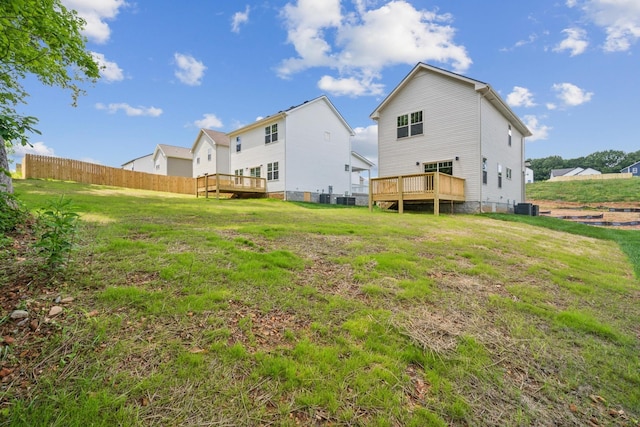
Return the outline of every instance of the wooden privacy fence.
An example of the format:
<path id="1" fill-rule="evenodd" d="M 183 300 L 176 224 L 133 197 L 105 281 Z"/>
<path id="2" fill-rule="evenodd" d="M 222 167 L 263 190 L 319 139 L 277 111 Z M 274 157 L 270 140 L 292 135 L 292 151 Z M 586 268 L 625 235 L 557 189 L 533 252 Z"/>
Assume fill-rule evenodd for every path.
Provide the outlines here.
<path id="1" fill-rule="evenodd" d="M 31 178 L 63 180 L 89 184 L 103 185 L 184 194 L 195 194 L 195 178 L 158 175 L 99 165 L 91 163 L 54 157 L 26 154 L 22 166 L 22 176 L 26 179 Z"/>
<path id="2" fill-rule="evenodd" d="M 550 178 L 550 181 L 566 181 L 589 180 L 597 180 L 620 179 L 626 179 L 633 178 L 633 173 L 608 173 L 606 174 L 583 175 L 567 176 L 562 176 L 554 177 Z"/>

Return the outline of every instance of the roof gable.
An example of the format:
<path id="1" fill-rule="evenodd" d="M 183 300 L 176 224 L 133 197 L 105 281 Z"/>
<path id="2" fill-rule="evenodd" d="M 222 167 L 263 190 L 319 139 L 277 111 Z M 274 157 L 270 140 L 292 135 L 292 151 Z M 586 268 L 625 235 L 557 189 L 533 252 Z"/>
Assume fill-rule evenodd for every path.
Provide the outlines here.
<path id="1" fill-rule="evenodd" d="M 397 96 L 420 71 L 425 70 L 438 74 L 444 77 L 451 78 L 463 83 L 473 86 L 475 91 L 481 95 L 491 103 L 503 116 L 509 120 L 524 137 L 533 135 L 526 126 L 494 90 L 487 83 L 458 74 L 436 67 L 422 63 L 418 63 L 409 73 L 377 107 L 370 115 L 371 119 L 376 120 L 380 117 L 380 113 L 391 100 Z"/>
<path id="2" fill-rule="evenodd" d="M 204 128 L 199 131 L 197 136 L 190 150 L 191 153 L 195 152 L 198 144 L 201 140 L 202 135 L 209 140 L 213 145 L 229 146 L 229 136 L 225 133 L 209 129 L 204 129 Z"/>
<path id="3" fill-rule="evenodd" d="M 171 158 L 186 159 L 191 160 L 192 158 L 191 150 L 188 148 L 175 146 L 164 144 L 158 144 L 154 152 L 153 159 L 157 158 L 158 151 L 160 152 L 167 158 Z"/>
<path id="4" fill-rule="evenodd" d="M 353 137 L 355 133 L 348 123 L 331 102 L 326 95 L 322 95 L 312 100 L 305 101 L 301 104 L 289 107 L 287 110 L 280 111 L 276 114 L 265 117 L 255 122 L 235 130 L 228 133 L 227 136 L 232 137 L 234 136 L 267 124 L 279 119 L 283 119 L 299 110 L 307 107 L 317 102 L 324 102 L 331 110 Z"/>

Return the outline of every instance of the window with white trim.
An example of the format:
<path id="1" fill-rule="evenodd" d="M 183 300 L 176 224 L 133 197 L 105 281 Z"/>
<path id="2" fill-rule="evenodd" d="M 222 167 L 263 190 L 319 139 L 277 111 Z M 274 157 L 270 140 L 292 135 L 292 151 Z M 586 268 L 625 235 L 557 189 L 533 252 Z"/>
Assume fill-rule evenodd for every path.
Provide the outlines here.
<path id="1" fill-rule="evenodd" d="M 196 160 L 196 164 L 199 165 L 200 163 L 200 157 L 197 157 Z"/>
<path id="2" fill-rule="evenodd" d="M 272 163 L 268 163 L 267 166 L 267 180 L 269 181 L 278 180 L 279 178 L 279 164 L 278 162 L 274 162 Z"/>
<path id="3" fill-rule="evenodd" d="M 497 167 L 498 177 L 498 188 L 502 188 L 502 165 L 498 163 Z"/>
<path id="4" fill-rule="evenodd" d="M 240 136 L 237 136 L 236 139 L 236 152 L 240 152 L 241 150 L 241 140 Z"/>
<path id="5" fill-rule="evenodd" d="M 409 114 L 401 115 L 397 117 L 397 138 L 399 139 L 407 137 L 412 136 L 423 134 L 423 111 L 417 111 Z"/>
<path id="6" fill-rule="evenodd" d="M 275 124 L 268 126 L 265 127 L 265 144 L 270 144 L 268 143 L 276 142 L 278 139 L 278 125 L 276 122 Z"/>
<path id="7" fill-rule="evenodd" d="M 250 168 L 250 176 L 253 177 L 257 177 L 257 178 L 261 177 L 261 168 L 259 167 L 252 167 L 254 168 Z"/>
<path id="8" fill-rule="evenodd" d="M 441 162 L 425 163 L 424 166 L 424 172 L 427 173 L 434 172 L 438 172 L 443 173 L 448 175 L 452 175 L 453 171 L 453 161 L 445 161 Z"/>
<path id="9" fill-rule="evenodd" d="M 512 169 L 508 168 L 506 168 L 506 179 L 511 180 L 512 178 Z"/>
<path id="10" fill-rule="evenodd" d="M 207 155 L 207 160 L 210 162 L 212 159 L 212 149 L 210 148 L 208 148 Z"/>
<path id="11" fill-rule="evenodd" d="M 512 146 L 512 131 L 510 123 L 508 126 L 508 146 Z"/>

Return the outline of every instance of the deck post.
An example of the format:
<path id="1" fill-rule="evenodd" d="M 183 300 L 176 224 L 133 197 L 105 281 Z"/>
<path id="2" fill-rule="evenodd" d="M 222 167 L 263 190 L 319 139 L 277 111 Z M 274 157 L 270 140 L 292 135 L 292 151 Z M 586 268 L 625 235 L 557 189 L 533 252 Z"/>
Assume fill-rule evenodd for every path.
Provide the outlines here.
<path id="1" fill-rule="evenodd" d="M 370 178 L 369 183 L 369 195 L 368 202 L 369 212 L 372 212 L 373 204 L 372 195 L 373 197 L 373 183 Z"/>
<path id="2" fill-rule="evenodd" d="M 216 173 L 216 199 L 220 200 L 219 199 L 219 193 L 220 195 L 219 186 L 220 188 L 219 179 L 219 175 L 220 174 Z"/>
<path id="3" fill-rule="evenodd" d="M 205 180 L 204 178 L 205 184 L 205 198 L 208 198 L 209 191 L 208 182 L 208 174 L 205 174 Z"/>
<path id="4" fill-rule="evenodd" d="M 399 175 L 398 180 L 398 191 L 399 195 L 398 206 L 398 213 L 401 214 L 403 213 L 404 207 L 403 185 L 403 177 Z"/>
<path id="5" fill-rule="evenodd" d="M 439 201 L 440 181 L 439 183 L 440 173 L 435 171 L 434 176 L 434 214 L 435 216 L 439 216 Z"/>

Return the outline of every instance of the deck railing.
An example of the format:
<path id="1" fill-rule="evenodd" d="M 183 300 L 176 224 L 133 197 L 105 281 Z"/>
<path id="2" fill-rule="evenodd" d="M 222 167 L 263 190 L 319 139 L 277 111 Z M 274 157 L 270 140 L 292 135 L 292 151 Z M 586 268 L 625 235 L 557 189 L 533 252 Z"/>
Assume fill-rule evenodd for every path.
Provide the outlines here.
<path id="1" fill-rule="evenodd" d="M 439 212 L 439 200 L 460 201 L 465 201 L 464 187 L 465 179 L 437 172 L 431 173 L 415 174 L 399 176 L 375 178 L 371 179 L 370 186 L 370 209 L 372 209 L 373 203 L 377 201 L 397 201 L 399 212 L 402 213 L 403 209 L 403 202 L 409 200 L 434 200 L 434 212 L 437 216 Z"/>
<path id="2" fill-rule="evenodd" d="M 204 193 L 205 197 L 209 197 L 209 193 L 216 193 L 216 198 L 221 193 L 242 193 L 247 194 L 251 193 L 262 194 L 266 193 L 266 179 L 264 178 L 223 174 L 214 174 L 201 176 L 196 178 L 196 196 Z"/>

